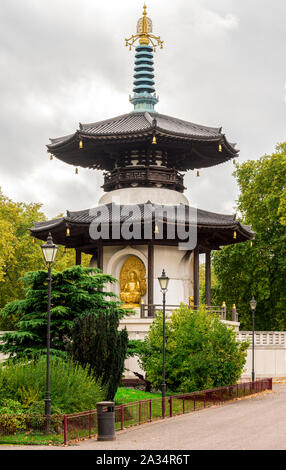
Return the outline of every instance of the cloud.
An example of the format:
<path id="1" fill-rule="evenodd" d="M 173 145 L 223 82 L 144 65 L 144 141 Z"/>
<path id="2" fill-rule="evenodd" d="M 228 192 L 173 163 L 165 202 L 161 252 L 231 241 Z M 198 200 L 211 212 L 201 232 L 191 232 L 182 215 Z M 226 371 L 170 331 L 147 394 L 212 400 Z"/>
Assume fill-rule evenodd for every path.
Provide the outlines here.
<path id="1" fill-rule="evenodd" d="M 46 148 L 49 138 L 73 133 L 78 127 L 78 122 L 92 122 L 132 111 L 127 97 L 132 90 L 134 55 L 124 47 L 124 38 L 135 32 L 137 20 L 141 14 L 143 2 L 133 0 L 100 2 L 92 0 L 2 0 L 0 22 L 0 185 L 5 193 L 16 200 L 42 202 L 44 211 L 50 216 L 69 210 L 78 210 L 94 206 L 101 193 L 102 173 L 82 169 L 77 177 L 73 167 L 54 160 L 50 163 Z M 194 122 L 214 126 L 222 126 L 229 140 L 237 143 L 241 151 L 240 162 L 272 152 L 277 142 L 285 140 L 285 89 L 286 75 L 284 22 L 286 7 L 284 0 L 275 0 L 275 11 L 270 0 L 239 2 L 235 0 L 148 0 L 148 12 L 153 19 L 154 31 L 165 40 L 165 48 L 155 56 L 155 70 L 156 90 L 161 97 L 156 111 Z M 201 171 L 201 177 L 197 179 L 191 171 L 186 177 L 189 199 L 199 207 L 219 212 L 232 212 L 238 192 L 232 173 L 233 167 L 230 163 Z"/>

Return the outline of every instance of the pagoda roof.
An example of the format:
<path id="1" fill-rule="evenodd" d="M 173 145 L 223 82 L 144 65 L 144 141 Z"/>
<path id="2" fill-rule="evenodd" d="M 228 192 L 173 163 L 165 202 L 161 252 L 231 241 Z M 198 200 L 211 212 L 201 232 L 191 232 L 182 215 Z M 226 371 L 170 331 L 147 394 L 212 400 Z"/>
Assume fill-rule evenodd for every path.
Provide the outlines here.
<path id="1" fill-rule="evenodd" d="M 150 149 L 153 150 L 152 141 L 152 136 L 156 135 L 157 145 L 155 149 L 173 151 L 178 159 L 178 167 L 182 170 L 207 167 L 219 164 L 229 160 L 239 153 L 234 144 L 230 144 L 222 132 L 222 128 L 209 127 L 157 113 L 142 112 L 133 112 L 109 119 L 93 123 L 85 124 L 80 123 L 79 128 L 75 133 L 50 140 L 51 143 L 47 145 L 48 151 L 64 162 L 78 166 L 108 170 L 113 168 L 114 162 L 123 151 L 145 148 L 150 144 Z M 79 141 L 83 141 L 83 148 L 79 148 Z M 221 150 L 218 149 L 221 144 Z"/>
<path id="2" fill-rule="evenodd" d="M 100 223 L 109 225 L 127 222 L 137 224 L 154 222 L 156 210 L 160 211 L 161 205 L 152 204 L 148 202 L 149 214 L 146 219 L 145 204 L 134 205 L 127 205 L 117 206 L 121 210 L 116 210 L 116 205 L 106 204 L 107 211 L 101 211 L 102 205 L 90 210 L 75 211 L 73 212 L 67 211 L 67 215 L 58 219 L 42 222 L 35 223 L 34 227 L 30 228 L 31 235 L 42 240 L 46 240 L 49 232 L 51 232 L 55 243 L 67 246 L 69 248 L 77 248 L 83 251 L 92 253 L 93 248 L 98 242 L 90 238 L 89 229 L 91 224 L 95 223 L 99 213 L 101 214 Z M 198 231 L 198 243 L 203 242 L 204 247 L 208 245 L 209 249 L 217 249 L 221 246 L 246 241 L 254 238 L 254 234 L 250 226 L 244 225 L 233 215 L 220 214 L 199 209 L 197 209 L 197 218 L 196 222 Z M 185 218 L 179 219 L 176 211 L 168 213 L 168 220 L 164 212 L 161 219 L 163 227 L 169 224 L 173 224 L 178 225 L 185 221 L 194 209 L 186 205 L 180 205 L 184 208 Z M 111 239 L 101 240 L 109 243 L 118 244 L 118 240 Z M 67 236 L 66 231 L 68 226 L 70 230 L 70 236 Z M 160 243 L 161 240 L 154 237 L 154 241 Z M 233 237 L 234 230 L 236 233 L 236 240 Z M 137 244 L 146 240 L 137 240 Z M 156 221 L 160 219 L 157 211 L 157 216 Z"/>

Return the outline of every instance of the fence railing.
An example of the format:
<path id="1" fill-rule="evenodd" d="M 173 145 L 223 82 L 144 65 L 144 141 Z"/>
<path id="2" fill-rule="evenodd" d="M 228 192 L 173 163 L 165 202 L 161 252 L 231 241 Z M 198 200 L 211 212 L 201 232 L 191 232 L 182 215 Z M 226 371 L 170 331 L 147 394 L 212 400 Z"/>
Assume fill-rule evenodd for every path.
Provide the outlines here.
<path id="1" fill-rule="evenodd" d="M 238 320 L 238 313 L 235 305 L 234 304 L 229 314 L 227 308 L 225 304 L 221 306 L 205 306 L 206 310 L 212 313 L 218 314 L 222 320 L 226 320 L 228 316 L 232 321 L 237 322 Z M 140 304 L 140 318 L 153 318 L 158 311 L 162 311 L 164 305 L 158 304 Z M 180 308 L 180 305 L 166 305 L 165 310 L 167 315 L 170 314 L 174 310 Z M 190 304 L 190 308 L 194 309 L 198 309 L 199 307 L 198 305 Z"/>
<path id="2" fill-rule="evenodd" d="M 255 346 L 277 346 L 286 348 L 286 332 L 272 331 L 255 331 L 254 336 Z M 237 339 L 240 341 L 244 341 L 249 340 L 252 345 L 252 331 L 239 331 L 237 334 Z"/>
<path id="3" fill-rule="evenodd" d="M 151 399 L 115 406 L 115 430 L 119 431 L 132 426 L 180 415 L 223 403 L 233 399 L 272 389 L 272 378 L 250 382 L 240 383 L 235 385 L 207 390 L 165 397 L 164 402 L 162 398 Z M 15 444 L 60 444 L 93 437 L 97 435 L 97 410 L 90 410 L 85 412 L 50 417 L 48 424 L 45 416 L 39 416 L 22 414 L 16 415 L 0 415 L 0 444 L 6 443 Z"/>

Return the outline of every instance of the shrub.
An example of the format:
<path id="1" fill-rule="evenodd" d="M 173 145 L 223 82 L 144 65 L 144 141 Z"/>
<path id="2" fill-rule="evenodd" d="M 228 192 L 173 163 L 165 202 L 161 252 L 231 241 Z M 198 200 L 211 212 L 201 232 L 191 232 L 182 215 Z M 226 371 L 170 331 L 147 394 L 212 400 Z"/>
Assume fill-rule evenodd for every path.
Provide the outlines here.
<path id="1" fill-rule="evenodd" d="M 167 388 L 172 392 L 189 392 L 235 384 L 240 378 L 246 359 L 248 343 L 240 343 L 236 341 L 236 332 L 224 324 L 220 319 L 201 308 L 197 311 L 192 311 L 184 304 L 166 321 L 166 380 Z M 141 365 L 146 372 L 148 378 L 156 389 L 160 389 L 162 380 L 162 346 L 163 316 L 161 312 L 156 316 L 147 336 L 138 351 L 140 358 Z"/>
<path id="2" fill-rule="evenodd" d="M 71 357 L 83 366 L 88 365 L 94 377 L 101 380 L 106 387 L 106 400 L 113 400 L 121 380 L 122 375 L 124 371 L 124 362 L 126 357 L 128 344 L 128 334 L 126 329 L 118 331 L 120 318 L 117 309 L 110 307 L 95 313 L 87 312 L 76 319 L 71 330 L 71 338 L 70 351 Z"/>
<path id="3" fill-rule="evenodd" d="M 11 399 L 7 399 L 2 402 L 2 406 L 0 408 L 0 432 L 4 434 L 8 434 L 18 432 L 25 429 L 25 419 L 24 414 L 23 416 L 24 411 L 23 407 L 20 402 Z"/>
<path id="4" fill-rule="evenodd" d="M 88 369 L 75 364 L 71 361 L 65 361 L 56 357 L 51 357 L 50 364 L 50 387 L 52 407 L 52 412 L 71 413 L 95 408 L 97 402 L 103 400 L 106 392 L 99 382 L 90 376 Z M 32 361 L 24 360 L 15 363 L 9 362 L 0 368 L 0 404 L 8 399 L 16 399 L 20 403 L 27 413 L 38 410 L 36 403 L 40 401 L 44 402 L 46 386 L 46 358 L 43 356 Z"/>

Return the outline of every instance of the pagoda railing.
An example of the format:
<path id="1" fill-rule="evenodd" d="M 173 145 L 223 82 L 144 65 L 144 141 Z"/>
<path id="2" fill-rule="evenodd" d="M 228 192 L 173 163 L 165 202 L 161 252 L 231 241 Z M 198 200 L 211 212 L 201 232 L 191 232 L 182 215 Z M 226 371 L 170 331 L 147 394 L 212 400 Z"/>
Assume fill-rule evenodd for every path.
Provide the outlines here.
<path id="1" fill-rule="evenodd" d="M 140 316 L 142 319 L 147 318 L 154 318 L 155 314 L 163 309 L 163 305 L 159 304 L 140 304 Z M 219 315 L 222 320 L 227 320 L 227 307 L 224 305 L 220 306 L 205 306 L 206 310 L 211 313 L 215 313 L 215 314 Z M 167 317 L 175 310 L 180 308 L 180 305 L 166 305 L 165 308 Z M 238 322 L 238 314 L 237 310 L 234 305 L 230 313 L 231 321 Z M 191 305 L 190 308 L 197 310 L 200 306 Z"/>
<path id="2" fill-rule="evenodd" d="M 128 187 L 136 185 L 143 186 L 161 185 L 168 188 L 174 189 L 181 192 L 185 190 L 183 176 L 177 171 L 171 168 L 156 166 L 151 167 L 129 166 L 131 167 L 116 169 L 105 175 L 103 189 L 106 191 Z"/>

